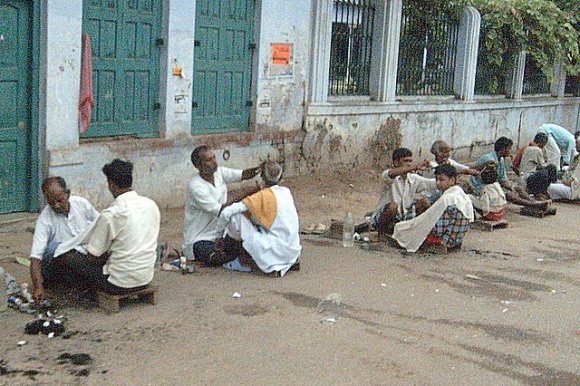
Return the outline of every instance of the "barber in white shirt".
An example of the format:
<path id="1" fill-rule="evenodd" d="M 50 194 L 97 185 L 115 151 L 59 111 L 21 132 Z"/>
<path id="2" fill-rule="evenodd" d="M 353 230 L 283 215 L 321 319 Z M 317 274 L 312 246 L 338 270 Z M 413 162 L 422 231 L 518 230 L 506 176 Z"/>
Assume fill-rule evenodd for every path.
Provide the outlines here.
<path id="1" fill-rule="evenodd" d="M 79 235 L 87 229 L 99 214 L 87 200 L 78 196 L 71 196 L 64 179 L 58 176 L 46 178 L 43 182 L 41 188 L 48 204 L 41 212 L 36 223 L 30 256 L 31 260 L 30 273 L 33 286 L 33 295 L 36 301 L 40 302 L 44 295 L 44 286 L 45 282 L 53 283 L 57 281 L 66 284 L 76 283 L 75 261 L 81 258 L 86 258 L 87 252 L 84 245 L 79 245 L 66 254 L 54 258 L 54 253 L 58 245 Z"/>

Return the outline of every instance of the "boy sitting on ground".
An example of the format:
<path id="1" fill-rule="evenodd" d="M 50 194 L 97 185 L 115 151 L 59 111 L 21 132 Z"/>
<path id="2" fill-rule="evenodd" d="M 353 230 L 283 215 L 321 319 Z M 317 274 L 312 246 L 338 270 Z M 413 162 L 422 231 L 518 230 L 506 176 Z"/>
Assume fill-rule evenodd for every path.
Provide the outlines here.
<path id="1" fill-rule="evenodd" d="M 392 158 L 394 167 L 384 171 L 381 176 L 383 184 L 381 196 L 370 221 L 370 227 L 377 230 L 379 241 L 386 241 L 386 234 L 392 234 L 394 226 L 399 221 L 408 220 L 425 211 L 429 206 L 428 198 L 415 199 L 418 193 L 427 192 L 435 192 L 437 188 L 435 180 L 422 177 L 415 172 L 422 170 L 430 169 L 429 161 L 426 160 L 418 164 L 413 164 L 413 158 L 411 150 L 404 148 L 396 148 L 393 153 Z"/>
<path id="2" fill-rule="evenodd" d="M 469 223 L 473 222 L 474 218 L 473 207 L 470 199 L 460 187 L 456 186 L 457 178 L 457 171 L 452 165 L 439 165 L 435 171 L 437 187 L 442 194 L 433 205 L 422 214 L 411 220 L 400 222 L 395 225 L 393 237 L 399 244 L 409 252 L 416 252 L 423 243 L 444 245 L 448 248 L 459 248 L 469 227 Z"/>
<path id="3" fill-rule="evenodd" d="M 491 221 L 501 221 L 505 213 L 505 209 L 507 202 L 504 191 L 498 181 L 498 176 L 496 170 L 492 167 L 485 167 L 480 176 L 481 180 L 485 185 L 480 194 L 476 196 L 470 195 L 470 198 L 476 211 L 482 216 L 484 220 Z"/>

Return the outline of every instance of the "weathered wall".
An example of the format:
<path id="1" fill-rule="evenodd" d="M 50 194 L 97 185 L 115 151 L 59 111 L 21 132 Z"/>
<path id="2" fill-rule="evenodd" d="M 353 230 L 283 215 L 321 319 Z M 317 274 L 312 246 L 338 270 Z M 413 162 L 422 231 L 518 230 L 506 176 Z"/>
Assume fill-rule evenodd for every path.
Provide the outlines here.
<path id="1" fill-rule="evenodd" d="M 523 144 L 532 139 L 537 127 L 542 123 L 550 122 L 559 124 L 573 131 L 577 130 L 580 98 L 555 99 L 547 97 L 519 101 L 503 100 L 484 100 L 477 103 L 465 103 L 458 101 L 437 102 L 426 100 L 393 104 L 384 104 L 368 102 L 345 105 L 337 102 L 310 106 L 301 146 L 302 157 L 299 161 L 299 172 L 332 170 L 338 168 L 362 165 L 383 167 L 390 162 L 389 151 L 398 146 L 409 147 L 417 157 L 431 157 L 429 150 L 433 142 L 438 139 L 447 140 L 455 149 L 455 159 L 471 160 L 488 150 L 497 137 L 504 135 L 512 138 L 516 144 Z"/>
<path id="2" fill-rule="evenodd" d="M 293 130 L 300 128 L 303 120 L 309 63 L 310 27 L 309 23 L 311 10 L 310 0 L 295 0 L 291 1 L 281 0 L 261 0 L 260 25 L 256 37 L 259 44 L 259 56 L 257 76 L 256 128 L 258 133 L 266 131 Z M 291 74 L 278 74 L 280 69 L 272 65 L 272 50 L 271 45 L 277 43 L 292 44 L 292 53 Z"/>

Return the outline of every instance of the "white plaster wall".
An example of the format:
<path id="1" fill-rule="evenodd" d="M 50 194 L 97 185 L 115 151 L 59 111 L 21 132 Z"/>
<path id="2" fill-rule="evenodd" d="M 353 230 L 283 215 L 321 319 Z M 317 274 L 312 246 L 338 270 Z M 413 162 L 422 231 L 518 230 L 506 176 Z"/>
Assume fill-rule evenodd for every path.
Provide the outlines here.
<path id="1" fill-rule="evenodd" d="M 189 136 L 191 132 L 192 94 L 195 18 L 196 1 L 188 0 L 167 0 L 164 5 L 164 34 L 165 44 L 162 50 L 162 55 L 160 91 L 160 99 L 162 103 L 160 130 L 161 136 L 169 139 L 184 136 Z M 182 68 L 182 76 L 173 75 L 174 68 Z"/>
<path id="2" fill-rule="evenodd" d="M 43 61 L 46 67 L 40 74 L 46 78 L 41 79 L 41 84 L 46 84 L 45 93 L 46 100 L 45 109 L 41 114 L 46 123 L 46 149 L 78 146 L 78 110 L 80 79 L 81 55 L 82 7 L 82 0 L 46 0 L 45 13 L 46 17 L 44 31 L 46 31 L 46 50 L 42 50 L 46 56 Z"/>
<path id="3" fill-rule="evenodd" d="M 311 0 L 262 0 L 260 12 L 260 30 L 256 32 L 256 38 L 259 43 L 258 77 L 256 115 L 257 130 L 293 130 L 301 127 L 303 118 L 307 84 L 309 63 Z M 293 43 L 293 76 L 270 77 L 271 48 L 271 43 Z"/>

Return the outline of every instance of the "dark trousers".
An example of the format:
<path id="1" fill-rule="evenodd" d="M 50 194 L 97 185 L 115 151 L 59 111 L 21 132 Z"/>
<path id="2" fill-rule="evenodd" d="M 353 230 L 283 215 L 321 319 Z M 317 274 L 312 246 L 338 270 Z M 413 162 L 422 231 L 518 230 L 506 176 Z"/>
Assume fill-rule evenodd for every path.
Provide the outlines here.
<path id="1" fill-rule="evenodd" d="M 89 264 L 87 256 L 75 250 L 73 250 L 62 255 L 42 262 L 42 275 L 45 286 L 61 286 L 83 290 L 94 290 L 118 295 L 132 292 L 140 290 L 147 286 L 143 286 L 128 288 L 119 287 L 107 281 L 109 275 L 104 275 L 102 271 L 102 265 Z"/>

